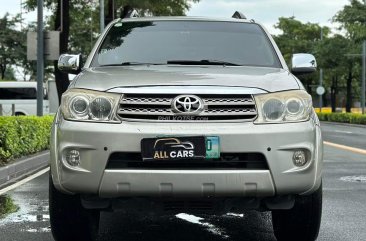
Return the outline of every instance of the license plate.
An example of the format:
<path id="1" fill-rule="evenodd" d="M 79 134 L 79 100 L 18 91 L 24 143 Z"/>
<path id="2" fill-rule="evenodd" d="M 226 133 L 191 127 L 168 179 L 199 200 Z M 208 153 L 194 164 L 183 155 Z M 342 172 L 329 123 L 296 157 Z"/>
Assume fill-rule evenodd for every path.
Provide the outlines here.
<path id="1" fill-rule="evenodd" d="M 142 139 L 141 143 L 141 147 L 142 157 L 144 161 L 161 160 L 174 160 L 191 159 L 189 160 L 215 159 L 220 157 L 220 148 L 219 137 L 214 137 L 195 136 L 191 137 L 170 137 L 152 138 L 148 138 Z"/>

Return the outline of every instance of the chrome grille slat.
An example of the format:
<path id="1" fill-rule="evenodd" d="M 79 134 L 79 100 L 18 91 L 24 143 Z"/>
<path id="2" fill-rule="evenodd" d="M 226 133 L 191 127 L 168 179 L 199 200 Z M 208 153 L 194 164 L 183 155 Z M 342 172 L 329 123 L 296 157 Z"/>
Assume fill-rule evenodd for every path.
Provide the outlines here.
<path id="1" fill-rule="evenodd" d="M 148 108 L 126 108 L 118 110 L 117 114 L 121 115 L 125 114 L 134 115 L 147 115 L 145 114 L 152 115 L 167 115 L 171 116 L 175 115 L 173 113 L 170 109 L 166 109 Z"/>
<path id="2" fill-rule="evenodd" d="M 174 116 L 175 114 L 169 109 L 165 109 L 145 108 L 123 108 L 125 109 L 121 109 L 116 113 L 120 114 L 139 115 L 147 115 L 145 114 L 154 115 L 161 115 Z M 209 110 L 205 110 L 198 116 L 213 116 L 218 115 L 222 116 L 243 115 L 255 115 L 257 114 L 255 110 L 251 109 L 229 109 L 225 110 L 221 109 L 213 109 Z"/>
<path id="3" fill-rule="evenodd" d="M 128 98 L 123 98 L 121 104 L 138 105 L 144 104 L 145 105 L 170 105 L 172 98 L 146 98 L 130 97 L 126 97 Z"/>
<path id="4" fill-rule="evenodd" d="M 227 99 L 221 98 L 203 98 L 204 103 L 208 105 L 227 105 L 231 106 L 236 105 L 254 105 L 254 101 L 252 99 L 246 98 L 225 98 Z"/>
<path id="5" fill-rule="evenodd" d="M 232 95 L 226 94 L 210 94 L 195 95 L 202 99 L 204 106 L 203 111 L 194 117 L 200 117 L 193 120 L 184 115 L 185 116 L 178 115 L 172 111 L 172 101 L 180 94 L 125 94 L 120 102 L 120 106 L 116 113 L 124 120 L 139 121 L 158 121 L 160 122 L 179 121 L 183 122 L 188 121 L 240 121 L 251 121 L 255 119 L 257 115 L 257 112 L 254 99 L 251 94 L 238 94 Z"/>
<path id="6" fill-rule="evenodd" d="M 213 109 L 215 110 L 205 110 L 202 114 L 202 116 L 206 116 L 221 115 L 226 116 L 239 115 L 257 115 L 257 113 L 255 110 L 251 109 L 228 109 L 224 110 L 220 109 L 219 110 Z"/>

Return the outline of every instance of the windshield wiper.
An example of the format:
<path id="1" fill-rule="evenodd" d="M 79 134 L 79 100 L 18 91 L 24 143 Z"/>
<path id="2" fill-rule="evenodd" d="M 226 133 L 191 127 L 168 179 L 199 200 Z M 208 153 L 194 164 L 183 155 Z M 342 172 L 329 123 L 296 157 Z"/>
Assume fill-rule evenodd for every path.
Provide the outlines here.
<path id="1" fill-rule="evenodd" d="M 101 65 L 102 67 L 107 66 L 126 66 L 141 65 L 164 65 L 161 63 L 151 63 L 135 62 L 121 62 L 123 63 L 111 64 Z"/>
<path id="2" fill-rule="evenodd" d="M 229 62 L 217 60 L 210 60 L 207 59 L 203 60 L 171 60 L 167 61 L 167 64 L 173 64 L 190 65 L 215 65 L 232 66 L 240 66 L 242 65 L 230 62 Z"/>

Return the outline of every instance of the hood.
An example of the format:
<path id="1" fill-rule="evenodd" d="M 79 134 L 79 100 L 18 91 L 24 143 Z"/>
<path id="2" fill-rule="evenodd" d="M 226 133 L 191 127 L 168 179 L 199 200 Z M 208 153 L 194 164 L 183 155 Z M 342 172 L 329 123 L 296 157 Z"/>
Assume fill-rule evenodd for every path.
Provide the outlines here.
<path id="1" fill-rule="evenodd" d="M 274 92 L 288 90 L 300 89 L 299 85 L 295 77 L 286 70 L 277 68 L 254 67 L 234 66 L 198 66 L 176 65 L 141 65 L 137 66 L 124 66 L 102 67 L 97 67 L 86 69 L 76 77 L 70 87 L 96 90 L 103 91 L 109 91 L 115 88 L 134 87 L 173 86 L 211 86 L 238 87 L 253 88 L 268 92 Z"/>

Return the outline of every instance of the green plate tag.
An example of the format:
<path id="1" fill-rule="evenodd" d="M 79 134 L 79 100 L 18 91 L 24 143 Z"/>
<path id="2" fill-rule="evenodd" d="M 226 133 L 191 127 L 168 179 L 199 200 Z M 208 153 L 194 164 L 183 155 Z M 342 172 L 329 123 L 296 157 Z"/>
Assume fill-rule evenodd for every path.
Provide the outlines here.
<path id="1" fill-rule="evenodd" d="M 220 144 L 219 137 L 215 136 L 208 136 L 210 137 L 206 137 L 206 159 L 216 159 L 220 158 Z"/>

